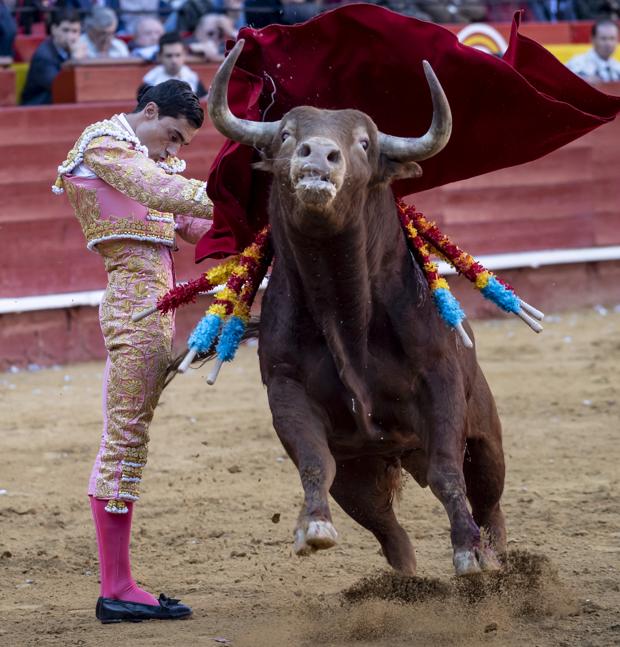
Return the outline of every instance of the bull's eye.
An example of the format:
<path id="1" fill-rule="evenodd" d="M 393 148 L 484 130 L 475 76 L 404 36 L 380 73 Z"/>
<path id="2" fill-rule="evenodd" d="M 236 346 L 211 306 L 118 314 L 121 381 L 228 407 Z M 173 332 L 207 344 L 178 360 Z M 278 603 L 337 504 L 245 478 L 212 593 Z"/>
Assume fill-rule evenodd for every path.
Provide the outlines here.
<path id="1" fill-rule="evenodd" d="M 369 140 L 366 138 L 362 138 L 359 143 L 363 149 L 363 150 L 367 151 L 369 147 Z"/>
<path id="2" fill-rule="evenodd" d="M 283 142 L 290 137 L 290 133 L 287 131 L 283 131 L 281 135 L 281 141 Z"/>

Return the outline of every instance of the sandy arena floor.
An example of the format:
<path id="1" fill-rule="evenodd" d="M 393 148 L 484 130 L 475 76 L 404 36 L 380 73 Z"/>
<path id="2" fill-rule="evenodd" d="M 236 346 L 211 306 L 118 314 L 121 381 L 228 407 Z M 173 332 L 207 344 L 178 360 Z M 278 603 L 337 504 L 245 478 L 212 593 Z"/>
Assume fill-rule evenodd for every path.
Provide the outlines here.
<path id="1" fill-rule="evenodd" d="M 98 593 L 96 547 L 84 488 L 99 440 L 102 362 L 0 375 L 0 644 L 9 647 L 36 645 L 118 645 L 161 646 L 233 645 L 239 647 L 462 645 L 595 647 L 620 644 L 620 359 L 620 313 L 590 311 L 552 317 L 539 337 L 516 320 L 476 323 L 480 360 L 495 395 L 503 422 L 508 471 L 504 502 L 513 562 L 504 578 L 464 584 L 453 582 L 447 517 L 431 493 L 408 480 L 398 514 L 416 545 L 420 576 L 429 580 L 404 582 L 389 574 L 374 538 L 332 505 L 341 542 L 337 548 L 302 560 L 292 555 L 292 531 L 302 493 L 295 468 L 282 450 L 271 424 L 254 348 L 243 348 L 234 364 L 225 367 L 215 388 L 205 386 L 205 369 L 176 379 L 164 394 L 152 430 L 150 462 L 135 520 L 133 555 L 135 575 L 146 588 L 182 598 L 194 608 L 194 618 L 182 622 L 100 626 L 93 614 Z M 341 592 L 355 585 L 347 600 Z"/>

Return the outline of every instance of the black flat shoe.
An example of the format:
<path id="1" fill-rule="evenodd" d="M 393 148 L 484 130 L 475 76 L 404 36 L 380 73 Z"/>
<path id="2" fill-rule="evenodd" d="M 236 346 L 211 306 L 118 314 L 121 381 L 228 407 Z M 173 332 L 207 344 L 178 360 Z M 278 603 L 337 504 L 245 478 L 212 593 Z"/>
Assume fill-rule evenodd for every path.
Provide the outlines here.
<path id="1" fill-rule="evenodd" d="M 96 617 L 104 624 L 125 622 L 141 622 L 147 620 L 170 620 L 188 617 L 192 612 L 191 608 L 181 603 L 176 599 L 169 598 L 162 593 L 159 597 L 157 606 L 107 598 L 99 597 L 96 606 Z"/>

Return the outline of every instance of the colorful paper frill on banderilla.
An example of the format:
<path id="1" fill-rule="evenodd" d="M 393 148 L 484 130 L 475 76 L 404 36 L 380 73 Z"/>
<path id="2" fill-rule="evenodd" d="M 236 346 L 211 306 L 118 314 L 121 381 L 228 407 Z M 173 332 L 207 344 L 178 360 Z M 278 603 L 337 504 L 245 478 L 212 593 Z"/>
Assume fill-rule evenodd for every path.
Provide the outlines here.
<path id="1" fill-rule="evenodd" d="M 430 258 L 433 254 L 449 263 L 458 272 L 472 282 L 482 295 L 504 311 L 515 314 L 537 332 L 541 331 L 542 327 L 535 319 L 542 320 L 543 314 L 518 297 L 511 286 L 500 279 L 475 260 L 472 256 L 455 245 L 433 222 L 429 221 L 412 207 L 399 200 L 396 207 L 411 250 L 421 265 L 430 288 L 432 296 L 441 317 L 449 327 L 456 330 L 467 345 L 472 344 L 461 325 L 466 316 L 458 301 L 451 292 L 447 281 L 439 276 L 439 266 Z"/>
<path id="2" fill-rule="evenodd" d="M 212 268 L 198 279 L 172 289 L 157 302 L 157 309 L 163 313 L 173 310 L 184 304 L 195 301 L 197 294 L 223 286 L 212 304 L 189 337 L 188 346 L 194 355 L 208 353 L 214 348 L 219 361 L 227 362 L 233 359 L 245 331 L 255 295 L 266 273 L 273 256 L 270 240 L 270 229 L 268 225 L 258 233 L 252 244 L 240 254 Z M 432 298 L 443 321 L 457 332 L 465 345 L 471 347 L 472 343 L 463 327 L 465 314 L 460 304 L 451 291 L 447 281 L 439 275 L 439 265 L 430 257 L 434 255 L 443 259 L 474 284 L 481 294 L 503 310 L 517 315 L 535 331 L 540 332 L 542 327 L 537 320 L 543 319 L 543 314 L 519 298 L 511 287 L 450 241 L 433 222 L 429 221 L 413 207 L 398 200 L 397 209 L 410 249 L 421 266 L 431 291 Z"/>
<path id="3" fill-rule="evenodd" d="M 227 274 L 225 285 L 189 337 L 188 348 L 198 353 L 208 353 L 214 346 L 218 359 L 228 362 L 233 359 L 245 331 L 250 315 L 250 311 L 254 298 L 271 262 L 272 254 L 269 238 L 269 228 L 265 227 L 258 234 L 251 245 L 235 258 L 220 265 Z"/>

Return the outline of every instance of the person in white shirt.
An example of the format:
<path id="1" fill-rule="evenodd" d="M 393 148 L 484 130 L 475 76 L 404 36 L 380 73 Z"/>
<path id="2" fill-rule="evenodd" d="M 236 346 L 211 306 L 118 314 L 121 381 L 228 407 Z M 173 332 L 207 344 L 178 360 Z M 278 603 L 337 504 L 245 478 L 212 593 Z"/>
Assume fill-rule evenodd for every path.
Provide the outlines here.
<path id="1" fill-rule="evenodd" d="M 143 84 L 139 91 L 145 86 L 155 86 L 171 79 L 181 80 L 187 83 L 199 98 L 204 98 L 207 92 L 198 75 L 185 64 L 186 56 L 186 47 L 178 33 L 167 33 L 160 38 L 158 59 L 161 64 L 148 72 L 143 78 Z"/>
<path id="2" fill-rule="evenodd" d="M 97 6 L 93 8 L 92 12 L 85 20 L 85 32 L 80 38 L 80 42 L 85 46 L 87 58 L 125 58 L 130 56 L 129 50 L 126 44 L 121 40 L 114 36 L 118 26 L 118 20 L 116 15 L 112 9 Z"/>
<path id="3" fill-rule="evenodd" d="M 590 83 L 594 84 L 620 81 L 620 62 L 613 57 L 618 45 L 618 27 L 614 21 L 609 19 L 603 19 L 596 22 L 592 28 L 592 41 L 593 49 L 581 55 L 577 55 L 568 61 L 567 66 L 571 71 Z"/>

